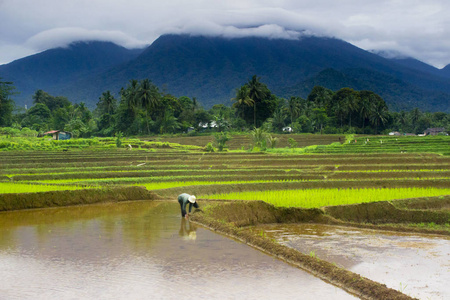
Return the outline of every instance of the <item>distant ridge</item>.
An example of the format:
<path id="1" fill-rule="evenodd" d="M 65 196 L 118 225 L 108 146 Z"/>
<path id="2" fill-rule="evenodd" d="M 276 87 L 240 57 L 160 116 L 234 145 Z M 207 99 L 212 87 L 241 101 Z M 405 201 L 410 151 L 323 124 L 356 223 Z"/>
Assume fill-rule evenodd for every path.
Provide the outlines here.
<path id="1" fill-rule="evenodd" d="M 446 75 L 444 76 L 450 77 L 450 64 L 448 65 L 442 69 L 442 73 Z"/>
<path id="2" fill-rule="evenodd" d="M 67 96 L 72 102 L 85 101 L 90 107 L 94 107 L 101 93 L 107 90 L 117 94 L 130 80 L 148 78 L 163 90 L 176 96 L 196 97 L 206 108 L 219 103 L 230 105 L 236 89 L 247 81 L 255 73 L 276 95 L 282 97 L 299 96 L 306 97 L 314 85 L 321 85 L 336 90 L 346 86 L 356 89 L 369 89 L 381 95 L 392 109 L 410 109 L 417 107 L 427 111 L 450 111 L 450 69 L 447 67 L 441 70 L 412 59 L 388 59 L 363 50 L 341 40 L 332 38 L 312 37 L 305 37 L 299 40 L 270 39 L 253 37 L 230 39 L 226 38 L 183 35 L 163 35 L 145 50 L 134 52 L 112 44 L 102 44 L 103 49 L 99 46 L 92 49 L 81 43 L 80 48 L 62 49 L 57 50 L 79 59 L 74 59 L 80 67 L 69 65 L 66 75 L 61 67 L 58 80 L 52 78 L 56 71 L 45 71 L 44 66 L 49 65 L 49 70 L 53 70 L 52 59 L 43 64 L 44 57 L 38 55 L 22 59 L 24 66 L 31 64 L 44 70 L 40 76 L 44 80 L 37 82 L 25 74 L 13 63 L 0 67 L 0 77 L 13 81 L 22 93 L 25 87 L 30 94 L 30 86 L 36 86 L 51 93 Z M 111 58 L 98 57 L 101 51 L 105 51 Z M 76 55 L 76 53 L 88 53 L 93 50 L 95 55 Z M 55 58 L 57 53 L 47 52 L 46 56 Z M 95 59 L 96 55 L 99 62 L 95 65 Z"/>
<path id="3" fill-rule="evenodd" d="M 31 96 L 37 89 L 41 89 L 50 93 L 56 93 L 60 92 L 62 86 L 69 85 L 73 82 L 87 76 L 91 76 L 104 71 L 112 67 L 130 60 L 138 56 L 143 50 L 129 50 L 110 42 L 75 42 L 64 48 L 55 48 L 17 60 L 5 65 L 0 66 L 0 77 L 6 78 L 13 82 L 20 94 L 16 98 L 20 104 L 26 103 L 31 104 Z M 66 95 L 72 100 L 76 101 L 77 99 L 70 95 Z"/>

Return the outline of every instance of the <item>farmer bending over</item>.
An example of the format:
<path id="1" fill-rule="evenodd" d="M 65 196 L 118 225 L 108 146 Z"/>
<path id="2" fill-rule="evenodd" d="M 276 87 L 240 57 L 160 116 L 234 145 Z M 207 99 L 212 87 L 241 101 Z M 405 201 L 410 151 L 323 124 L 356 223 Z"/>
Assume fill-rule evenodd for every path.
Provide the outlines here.
<path id="1" fill-rule="evenodd" d="M 186 207 L 189 202 L 189 214 L 191 211 L 193 205 L 195 208 L 199 208 L 198 202 L 197 204 L 196 202 L 196 198 L 194 195 L 190 195 L 185 193 L 178 195 L 178 199 L 179 205 L 180 203 L 182 217 L 184 217 L 188 218 L 188 214 L 189 215 L 186 211 Z"/>

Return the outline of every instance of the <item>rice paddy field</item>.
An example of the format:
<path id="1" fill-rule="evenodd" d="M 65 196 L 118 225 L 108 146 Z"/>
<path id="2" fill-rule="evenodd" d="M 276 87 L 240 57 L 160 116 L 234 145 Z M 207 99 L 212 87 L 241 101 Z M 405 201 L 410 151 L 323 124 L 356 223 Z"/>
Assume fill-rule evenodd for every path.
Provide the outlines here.
<path id="1" fill-rule="evenodd" d="M 18 145 L 0 149 L 0 202 L 17 198 L 25 202 L 39 196 L 44 203 L 52 203 L 51 199 L 46 202 L 47 192 L 58 198 L 60 191 L 71 191 L 65 194 L 79 193 L 82 199 L 85 193 L 99 195 L 112 187 L 123 187 L 142 186 L 166 200 L 175 200 L 178 194 L 185 192 L 196 195 L 205 213 L 192 215 L 193 221 L 238 239 L 278 257 L 293 257 L 287 248 L 280 248 L 281 242 L 266 238 L 265 229 L 251 229 L 253 225 L 276 222 L 284 226 L 292 222 L 300 224 L 320 223 L 387 231 L 440 235 L 432 238 L 446 245 L 450 231 L 449 219 L 450 205 L 450 138 L 446 136 L 426 137 L 410 137 L 314 135 L 283 135 L 277 148 L 254 152 L 249 138 L 243 135 L 233 136 L 225 152 L 206 152 L 203 147 L 214 139 L 210 136 L 133 139 L 124 141 L 122 149 L 115 147 L 112 139 L 89 141 L 83 140 L 80 148 L 76 141 L 60 145 L 55 140 L 39 146 L 29 143 L 27 147 L 17 150 Z M 346 290 L 353 292 L 355 274 L 326 261 L 319 249 L 312 248 L 302 255 L 294 254 L 301 268 L 320 275 L 319 270 L 327 270 L 322 276 L 327 282 L 331 280 L 326 274 L 337 274 Z M 372 282 L 367 281 L 355 290 L 370 292 L 378 290 L 379 295 L 361 299 L 379 299 L 386 289 L 379 281 L 401 294 L 399 299 L 412 299 L 404 293 L 404 286 L 398 287 L 399 275 L 393 272 L 393 279 L 387 282 L 377 279 Z M 426 291 L 425 298 L 437 291 L 438 299 L 446 299 L 445 284 Z M 298 145 L 293 148 L 288 146 L 288 138 L 293 138 Z M 445 264 L 440 263 L 432 271 L 445 270 Z M 408 239 L 408 249 L 422 249 L 412 245 Z M 410 286 L 412 295 L 422 295 Z M 304 234 L 297 234 L 292 239 L 305 238 Z M 411 273 L 421 274 L 423 270 L 419 268 Z M 179 215 L 174 213 L 173 219 L 179 221 Z M 245 233 L 244 227 L 250 227 L 250 233 Z M 373 252 L 384 251 L 380 248 L 373 248 Z M 92 189 L 88 191 L 71 192 L 84 189 Z M 319 256 L 311 255 L 316 249 Z M 380 275 L 386 270 L 382 265 Z M 425 281 L 413 277 L 421 283 Z"/>
<path id="2" fill-rule="evenodd" d="M 2 151 L 0 159 L 0 193 L 24 193 L 57 190 L 69 190 L 94 187 L 140 185 L 170 199 L 182 191 L 194 193 L 202 198 L 221 199 L 263 200 L 279 206 L 315 207 L 419 197 L 450 195 L 450 138 L 445 136 L 431 137 L 351 137 L 344 141 L 343 136 L 331 135 L 283 135 L 294 138 L 301 147 L 295 148 L 281 147 L 262 152 L 254 152 L 246 150 L 229 150 L 225 152 L 204 152 L 199 145 L 206 143 L 208 137 L 178 137 L 148 141 L 169 146 L 156 149 L 135 147 L 131 150 L 98 148 L 98 141 L 93 151 L 86 147 L 82 149 L 34 151 Z M 243 148 L 249 140 L 244 136 L 235 136 L 232 148 Z M 341 140 L 342 144 L 335 141 Z"/>

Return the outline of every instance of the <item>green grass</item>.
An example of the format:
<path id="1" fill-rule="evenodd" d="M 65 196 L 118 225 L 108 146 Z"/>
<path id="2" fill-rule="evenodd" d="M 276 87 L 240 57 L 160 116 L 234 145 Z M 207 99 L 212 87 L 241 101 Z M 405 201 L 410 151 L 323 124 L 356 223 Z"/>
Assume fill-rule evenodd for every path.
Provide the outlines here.
<path id="1" fill-rule="evenodd" d="M 72 185 L 68 186 L 56 185 L 43 185 L 19 183 L 0 182 L 0 194 L 5 193 L 23 193 L 44 192 L 48 191 L 71 190 L 75 190 L 88 188 L 89 187 L 84 187 Z"/>
<path id="2" fill-rule="evenodd" d="M 87 149 L 103 150 L 108 149 L 118 149 L 113 138 L 90 138 L 86 139 L 82 138 L 77 138 L 66 140 L 54 140 L 50 137 L 13 137 L 4 135 L 0 135 L 0 151 L 21 151 L 38 150 L 53 151 L 67 149 L 75 150 L 80 149 L 86 150 Z M 132 145 L 133 149 L 151 149 L 149 148 L 155 149 L 159 148 L 183 150 L 187 151 L 192 150 L 199 150 L 203 147 L 188 145 L 181 145 L 176 143 L 162 142 L 147 142 L 131 138 L 123 138 L 121 148 L 126 148 L 130 145 Z"/>
<path id="3" fill-rule="evenodd" d="M 208 195 L 201 195 L 198 197 L 213 199 L 259 200 L 262 200 L 276 206 L 312 208 L 327 206 L 343 205 L 399 199 L 421 197 L 425 197 L 446 195 L 450 194 L 450 188 L 445 189 L 433 188 L 402 188 L 386 189 L 364 188 L 362 189 L 314 189 L 292 190 L 260 191 L 231 193 Z"/>

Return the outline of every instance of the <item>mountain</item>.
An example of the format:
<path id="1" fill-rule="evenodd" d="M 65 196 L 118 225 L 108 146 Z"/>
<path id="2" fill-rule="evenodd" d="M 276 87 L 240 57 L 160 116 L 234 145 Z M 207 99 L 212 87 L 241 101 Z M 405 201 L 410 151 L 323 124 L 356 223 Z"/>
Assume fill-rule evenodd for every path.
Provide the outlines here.
<path id="1" fill-rule="evenodd" d="M 226 38 L 183 35 L 164 35 L 135 57 L 111 64 L 109 69 L 104 66 L 89 71 L 89 68 L 72 72 L 73 79 L 64 78 L 53 82 L 52 89 L 74 101 L 85 101 L 90 107 L 94 107 L 101 93 L 107 90 L 117 94 L 132 79 L 148 78 L 163 90 L 176 96 L 196 97 L 207 109 L 218 102 L 230 105 L 236 89 L 248 81 L 251 76 L 256 73 L 275 95 L 284 97 L 297 96 L 306 97 L 314 85 L 320 85 L 336 90 L 346 86 L 356 89 L 369 89 L 381 95 L 393 109 L 409 109 L 416 107 L 431 111 L 450 111 L 450 79 L 443 75 L 444 71 L 422 63 L 391 60 L 363 50 L 341 40 L 332 38 L 312 37 L 304 37 L 299 40 L 272 39 L 252 37 L 230 39 Z M 15 81 L 9 78 L 0 65 L 0 76 L 9 81 Z M 40 88 L 51 93 L 50 87 L 52 82 L 46 81 L 48 89 L 41 86 Z M 53 73 L 42 71 L 51 77 Z M 21 91 L 22 86 L 15 83 Z"/>
<path id="2" fill-rule="evenodd" d="M 288 95 L 297 94 L 306 98 L 314 86 L 325 86 L 330 89 L 336 91 L 343 87 L 349 87 L 358 90 L 367 90 L 376 91 L 389 105 L 391 109 L 396 111 L 407 110 L 417 107 L 425 111 L 449 111 L 450 96 L 442 92 L 425 90 L 411 84 L 407 83 L 392 76 L 371 70 L 354 68 L 355 69 L 345 69 L 338 71 L 334 69 L 326 69 L 320 72 L 316 75 L 283 90 L 281 94 Z"/>
<path id="3" fill-rule="evenodd" d="M 450 67 L 447 66 L 449 70 L 442 69 L 438 69 L 425 63 L 420 61 L 413 58 L 392 58 L 391 60 L 396 63 L 401 65 L 407 68 L 425 73 L 434 74 L 432 75 L 450 78 Z"/>
<path id="4" fill-rule="evenodd" d="M 27 57 L 17 60 L 5 65 L 0 65 L 0 77 L 13 82 L 20 94 L 15 97 L 16 103 L 21 104 L 27 103 L 31 105 L 31 97 L 37 89 L 41 89 L 52 94 L 61 92 L 61 88 L 81 78 L 103 72 L 112 67 L 130 60 L 138 56 L 144 49 L 130 50 L 109 42 L 76 42 L 64 48 L 58 48 L 52 49 Z"/>
<path id="5" fill-rule="evenodd" d="M 441 70 L 442 74 L 443 74 L 448 77 L 450 77 L 450 64 L 448 65 Z"/>

